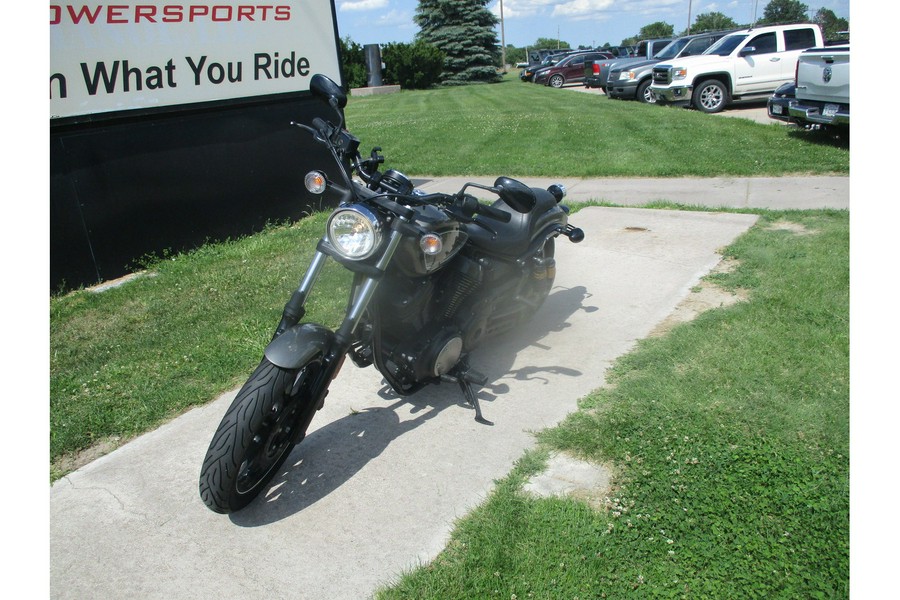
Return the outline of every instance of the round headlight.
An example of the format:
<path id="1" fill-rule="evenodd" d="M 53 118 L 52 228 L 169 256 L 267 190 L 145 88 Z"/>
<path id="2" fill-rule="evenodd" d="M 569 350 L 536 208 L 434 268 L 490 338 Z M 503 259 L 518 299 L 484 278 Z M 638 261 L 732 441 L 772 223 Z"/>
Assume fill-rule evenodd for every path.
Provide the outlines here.
<path id="1" fill-rule="evenodd" d="M 380 244 L 382 238 L 381 225 L 377 217 L 369 209 L 359 205 L 351 205 L 337 210 L 330 216 L 327 225 L 327 233 L 328 241 L 341 256 L 353 260 L 362 260 L 371 256 Z"/>

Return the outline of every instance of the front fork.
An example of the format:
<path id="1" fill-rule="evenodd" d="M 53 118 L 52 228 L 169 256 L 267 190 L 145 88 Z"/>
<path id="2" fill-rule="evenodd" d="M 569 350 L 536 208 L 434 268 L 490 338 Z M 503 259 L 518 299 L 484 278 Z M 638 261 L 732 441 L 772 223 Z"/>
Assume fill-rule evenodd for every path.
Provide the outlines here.
<path id="1" fill-rule="evenodd" d="M 266 355 L 273 363 L 286 368 L 299 368 L 303 363 L 311 345 L 317 345 L 324 350 L 323 381 L 330 382 L 337 374 L 345 355 L 352 345 L 353 335 L 377 289 L 382 276 L 394 255 L 403 236 L 396 226 L 391 232 L 384 251 L 375 265 L 365 267 L 365 274 L 356 288 L 341 326 L 333 333 L 322 326 L 311 324 L 298 324 L 305 313 L 304 305 L 326 262 L 329 254 L 337 255 L 323 238 L 299 286 L 285 306 L 281 320 L 266 350 Z M 344 262 L 345 266 L 352 270 L 355 264 Z"/>

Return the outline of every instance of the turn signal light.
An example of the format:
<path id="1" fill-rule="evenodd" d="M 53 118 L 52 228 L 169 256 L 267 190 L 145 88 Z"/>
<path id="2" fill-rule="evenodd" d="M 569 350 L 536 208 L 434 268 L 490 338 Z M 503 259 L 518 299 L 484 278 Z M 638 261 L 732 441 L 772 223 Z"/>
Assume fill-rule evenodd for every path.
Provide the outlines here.
<path id="1" fill-rule="evenodd" d="M 325 175 L 318 171 L 313 171 L 308 173 L 305 177 L 304 183 L 306 188 L 310 193 L 317 194 L 321 194 L 325 191 L 327 184 L 327 180 Z"/>

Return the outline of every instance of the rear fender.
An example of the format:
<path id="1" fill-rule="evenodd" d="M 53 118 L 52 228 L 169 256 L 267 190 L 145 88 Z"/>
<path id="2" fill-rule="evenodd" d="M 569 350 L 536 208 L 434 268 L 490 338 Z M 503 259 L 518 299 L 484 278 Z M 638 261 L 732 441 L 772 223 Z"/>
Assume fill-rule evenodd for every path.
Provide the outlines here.
<path id="1" fill-rule="evenodd" d="M 292 327 L 270 342 L 264 351 L 265 358 L 273 364 L 284 369 L 298 369 L 319 354 L 327 356 L 334 343 L 335 333 L 323 326 L 312 323 L 303 323 Z"/>

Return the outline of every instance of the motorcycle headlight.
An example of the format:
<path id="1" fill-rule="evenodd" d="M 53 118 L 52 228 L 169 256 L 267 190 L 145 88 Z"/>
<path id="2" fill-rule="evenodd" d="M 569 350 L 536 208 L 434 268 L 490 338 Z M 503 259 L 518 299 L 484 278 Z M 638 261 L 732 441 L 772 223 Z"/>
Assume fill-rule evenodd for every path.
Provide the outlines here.
<path id="1" fill-rule="evenodd" d="M 376 215 L 366 207 L 359 205 L 350 205 L 338 209 L 332 213 L 327 222 L 327 238 L 332 247 L 342 256 L 351 260 L 363 260 L 371 256 L 380 245 L 382 238 L 382 225 Z"/>

